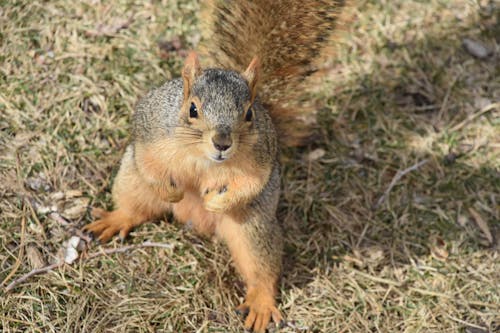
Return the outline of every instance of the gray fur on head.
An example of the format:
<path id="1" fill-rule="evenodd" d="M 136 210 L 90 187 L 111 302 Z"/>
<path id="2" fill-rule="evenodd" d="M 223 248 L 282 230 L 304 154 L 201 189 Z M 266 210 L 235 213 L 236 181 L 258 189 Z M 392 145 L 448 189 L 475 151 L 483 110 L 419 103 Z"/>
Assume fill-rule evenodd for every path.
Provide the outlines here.
<path id="1" fill-rule="evenodd" d="M 202 112 L 206 120 L 207 125 L 212 128 L 221 126 L 232 128 L 242 119 L 246 110 L 245 108 L 251 97 L 248 85 L 244 78 L 236 71 L 217 69 L 206 69 L 196 80 L 193 86 L 192 94 L 200 99 L 202 104 Z"/>

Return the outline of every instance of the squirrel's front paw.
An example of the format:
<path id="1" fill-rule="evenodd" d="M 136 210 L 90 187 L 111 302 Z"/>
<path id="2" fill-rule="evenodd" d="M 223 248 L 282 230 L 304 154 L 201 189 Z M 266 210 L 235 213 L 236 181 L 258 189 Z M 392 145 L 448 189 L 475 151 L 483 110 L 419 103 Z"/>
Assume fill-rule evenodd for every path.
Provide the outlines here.
<path id="1" fill-rule="evenodd" d="M 280 311 L 276 308 L 273 295 L 260 291 L 250 291 L 247 295 L 245 302 L 236 308 L 237 313 L 247 314 L 244 326 L 246 330 L 251 330 L 258 333 L 264 333 L 271 319 L 280 327 L 283 323 L 283 319 Z"/>
<path id="2" fill-rule="evenodd" d="M 221 187 L 218 187 L 213 189 L 209 189 L 205 190 L 203 199 L 204 201 L 204 205 L 205 209 L 212 212 L 221 213 L 226 212 L 233 208 L 235 203 L 231 196 L 231 192 L 230 194 L 226 185 Z"/>
<path id="3" fill-rule="evenodd" d="M 170 180 L 170 181 L 162 184 L 160 185 L 156 185 L 154 186 L 156 191 L 162 200 L 169 202 L 174 203 L 178 202 L 182 200 L 184 196 L 184 192 L 179 188 L 176 182 L 171 179 Z"/>

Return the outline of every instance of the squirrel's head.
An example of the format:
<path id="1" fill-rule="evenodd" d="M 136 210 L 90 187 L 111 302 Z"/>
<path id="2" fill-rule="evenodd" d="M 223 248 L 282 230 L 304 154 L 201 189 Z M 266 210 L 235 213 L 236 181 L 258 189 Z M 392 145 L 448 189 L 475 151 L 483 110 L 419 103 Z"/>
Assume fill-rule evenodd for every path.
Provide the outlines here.
<path id="1" fill-rule="evenodd" d="M 255 122 L 258 116 L 253 106 L 255 98 L 259 67 L 259 61 L 255 57 L 243 73 L 220 69 L 213 69 L 201 70 L 196 53 L 192 52 L 187 58 L 182 72 L 183 84 L 183 101 L 180 113 L 180 119 L 181 125 L 176 132 L 177 138 L 182 140 L 192 147 L 196 145 L 200 152 L 213 161 L 222 162 L 239 153 L 243 153 L 256 142 Z"/>

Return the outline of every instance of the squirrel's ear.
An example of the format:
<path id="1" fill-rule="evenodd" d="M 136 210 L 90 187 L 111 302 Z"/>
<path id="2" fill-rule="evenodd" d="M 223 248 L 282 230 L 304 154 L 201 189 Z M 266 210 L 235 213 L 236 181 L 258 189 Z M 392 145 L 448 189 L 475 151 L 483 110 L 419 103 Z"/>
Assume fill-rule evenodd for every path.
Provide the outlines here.
<path id="1" fill-rule="evenodd" d="M 257 84 L 259 77 L 260 66 L 260 62 L 257 56 L 255 56 L 247 68 L 242 74 L 249 86 L 251 94 L 251 101 L 253 102 L 257 92 Z"/>
<path id="2" fill-rule="evenodd" d="M 199 62 L 198 57 L 196 53 L 192 51 L 188 55 L 185 62 L 182 72 L 182 76 L 184 85 L 184 100 L 189 96 L 190 92 L 195 80 L 201 73 L 201 68 Z"/>

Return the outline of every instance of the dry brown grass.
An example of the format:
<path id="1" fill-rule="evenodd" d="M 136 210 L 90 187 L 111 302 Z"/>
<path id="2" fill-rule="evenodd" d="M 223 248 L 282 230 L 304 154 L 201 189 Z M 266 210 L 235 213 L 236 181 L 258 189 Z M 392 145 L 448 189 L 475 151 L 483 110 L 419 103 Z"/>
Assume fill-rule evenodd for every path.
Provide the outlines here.
<path id="1" fill-rule="evenodd" d="M 283 193 L 279 213 L 286 230 L 286 267 L 281 284 L 281 309 L 290 323 L 284 332 L 500 332 L 500 269 L 499 248 L 500 138 L 499 124 L 500 79 L 500 8 L 491 1 L 405 1 L 362 0 L 352 14 L 355 19 L 339 46 L 339 58 L 332 61 L 328 80 L 316 94 L 322 138 L 309 148 L 284 151 Z M 127 140 L 129 118 L 137 98 L 152 87 L 178 74 L 183 52 L 162 53 L 156 42 L 180 37 L 182 49 L 197 44 L 196 4 L 188 1 L 126 2 L 122 1 L 0 1 L 0 213 L 0 282 L 14 272 L 10 281 L 40 265 L 53 262 L 64 241 L 71 235 L 71 228 L 48 216 L 54 208 L 77 228 L 91 220 L 85 206 L 110 206 L 110 182 Z M 150 248 L 97 258 L 32 278 L 9 293 L 0 292 L 0 330 L 4 332 L 192 332 L 241 331 L 241 320 L 232 311 L 244 292 L 224 247 L 201 239 L 175 225 L 164 222 L 141 226 L 129 241 L 138 244 L 145 240 L 174 244 L 174 250 Z M 484 42 L 494 53 L 482 61 L 467 53 L 460 43 L 465 36 Z M 424 160 L 428 162 L 400 178 L 379 207 L 373 207 L 398 172 Z M 322 158 L 307 159 L 313 150 Z M 121 246 L 116 240 L 106 247 Z M 494 239 L 488 241 L 487 229 Z"/>

